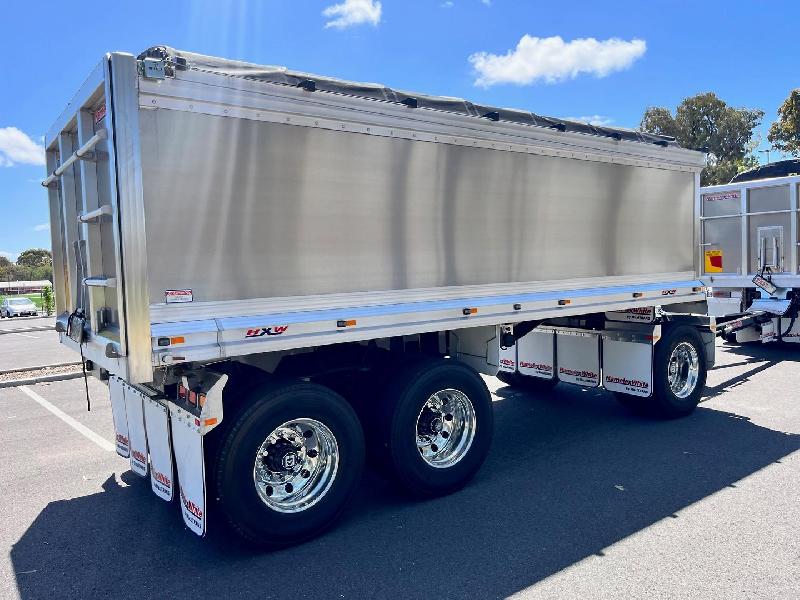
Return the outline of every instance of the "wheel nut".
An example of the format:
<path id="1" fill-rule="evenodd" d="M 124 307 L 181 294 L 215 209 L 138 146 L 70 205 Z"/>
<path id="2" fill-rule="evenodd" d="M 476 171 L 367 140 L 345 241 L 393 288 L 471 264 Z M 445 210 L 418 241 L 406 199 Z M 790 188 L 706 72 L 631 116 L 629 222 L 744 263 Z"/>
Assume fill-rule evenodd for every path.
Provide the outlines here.
<path id="1" fill-rule="evenodd" d="M 306 469 L 303 469 L 301 472 L 301 476 L 304 478 L 308 478 L 310 476 L 310 472 Z"/>
<path id="2" fill-rule="evenodd" d="M 446 431 L 442 431 L 441 434 L 442 437 L 446 439 L 448 438 L 450 434 Z"/>
<path id="3" fill-rule="evenodd" d="M 309 449 L 307 453 L 310 458 L 316 458 L 318 455 L 318 451 L 315 449 Z"/>
<path id="4" fill-rule="evenodd" d="M 285 487 L 285 491 L 290 494 L 293 490 L 293 486 L 291 483 L 287 483 Z"/>
<path id="5" fill-rule="evenodd" d="M 448 414 L 445 415 L 445 419 L 448 421 L 452 421 L 453 417 L 453 415 L 448 413 Z"/>
<path id="6" fill-rule="evenodd" d="M 439 449 L 437 444 L 431 444 L 431 450 L 434 452 L 438 452 Z"/>

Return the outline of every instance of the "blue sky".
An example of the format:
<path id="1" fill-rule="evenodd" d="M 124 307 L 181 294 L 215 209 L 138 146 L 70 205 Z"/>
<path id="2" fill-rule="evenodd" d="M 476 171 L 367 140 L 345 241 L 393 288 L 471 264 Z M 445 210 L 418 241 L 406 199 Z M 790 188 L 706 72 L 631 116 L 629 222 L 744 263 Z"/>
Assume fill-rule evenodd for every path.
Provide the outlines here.
<path id="1" fill-rule="evenodd" d="M 778 107 L 798 81 L 800 2 L 690 1 L 546 2 L 499 0 L 295 0 L 128 2 L 32 2 L 4 2 L 0 54 L 6 59 L 0 74 L 0 252 L 12 257 L 28 247 L 49 247 L 48 216 L 37 145 L 78 86 L 105 52 L 115 50 L 137 53 L 152 45 L 164 44 L 192 51 L 363 81 L 379 82 L 402 89 L 467 98 L 477 102 L 528 109 L 545 115 L 593 118 L 619 126 L 636 127 L 644 109 L 652 104 L 674 108 L 685 96 L 712 90 L 731 105 L 761 108 L 767 112 L 760 132 L 766 149 L 766 131 Z"/>

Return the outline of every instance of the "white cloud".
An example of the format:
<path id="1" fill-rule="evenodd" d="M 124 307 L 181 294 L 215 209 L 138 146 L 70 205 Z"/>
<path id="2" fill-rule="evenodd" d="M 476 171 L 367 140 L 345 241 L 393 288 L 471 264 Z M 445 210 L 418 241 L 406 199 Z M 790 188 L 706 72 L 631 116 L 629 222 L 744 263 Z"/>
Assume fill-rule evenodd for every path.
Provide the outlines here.
<path id="1" fill-rule="evenodd" d="M 49 231 L 50 229 L 50 224 L 49 222 L 45 222 L 34 226 L 33 230 L 37 232 L 45 231 Z"/>
<path id="2" fill-rule="evenodd" d="M 324 24 L 326 28 L 332 27 L 338 29 L 343 29 L 352 26 L 367 23 L 377 27 L 380 21 L 382 10 L 381 2 L 374 0 L 344 0 L 344 2 L 329 6 L 323 10 L 323 16 L 331 19 Z"/>
<path id="3" fill-rule="evenodd" d="M 8 259 L 13 262 L 15 262 L 18 256 L 18 254 L 6 251 L 0 251 L 0 256 L 4 257 Z"/>
<path id="4" fill-rule="evenodd" d="M 564 117 L 565 120 L 576 121 L 588 123 L 592 125 L 599 126 L 607 126 L 613 123 L 613 119 L 602 115 L 592 115 L 590 116 Z"/>
<path id="5" fill-rule="evenodd" d="M 488 7 L 491 7 L 492 5 L 492 0 L 481 0 L 481 3 Z"/>
<path id="6" fill-rule="evenodd" d="M 40 166 L 45 164 L 45 156 L 44 147 L 33 140 L 26 134 L 15 127 L 0 128 L 0 166 L 10 167 L 16 164 L 24 164 Z"/>
<path id="7" fill-rule="evenodd" d="M 441 2 L 443 3 L 439 6 L 442 8 L 453 8 L 454 6 L 454 2 L 450 0 L 446 0 L 445 2 Z"/>
<path id="8" fill-rule="evenodd" d="M 503 55 L 480 52 L 471 55 L 468 59 L 477 73 L 476 85 L 486 87 L 497 84 L 506 83 L 521 85 L 531 84 L 541 80 L 551 83 L 572 79 L 583 73 L 604 77 L 613 72 L 628 68 L 646 52 L 646 42 L 638 39 L 627 41 L 615 38 L 600 41 L 593 38 L 581 38 L 566 42 L 559 36 L 544 38 L 533 37 L 526 34 L 520 40 L 516 47 Z"/>

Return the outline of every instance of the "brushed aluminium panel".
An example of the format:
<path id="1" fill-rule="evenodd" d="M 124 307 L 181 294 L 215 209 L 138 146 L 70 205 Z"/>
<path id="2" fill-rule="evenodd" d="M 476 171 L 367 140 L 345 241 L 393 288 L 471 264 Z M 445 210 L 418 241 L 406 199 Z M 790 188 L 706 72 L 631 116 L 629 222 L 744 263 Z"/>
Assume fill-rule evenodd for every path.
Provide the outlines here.
<path id="1" fill-rule="evenodd" d="M 703 239 L 707 245 L 702 248 L 706 250 L 722 250 L 723 273 L 740 273 L 742 261 L 741 232 L 741 216 L 702 221 Z"/>
<path id="2" fill-rule="evenodd" d="M 789 210 L 789 186 L 785 185 L 755 188 L 749 190 L 748 199 L 748 212 L 759 212 L 785 210 Z"/>
<path id="3" fill-rule="evenodd" d="M 760 215 L 753 215 L 748 218 L 749 258 L 750 269 L 752 273 L 757 273 L 759 265 L 759 228 L 782 227 L 781 243 L 779 248 L 781 259 L 781 271 L 786 271 L 788 266 L 788 260 L 793 249 L 790 245 L 790 232 L 791 212 Z M 772 259 L 772 246 L 769 242 L 767 250 L 768 264 Z M 778 271 L 773 265 L 773 271 Z"/>
<path id="4" fill-rule="evenodd" d="M 128 380 L 131 384 L 152 381 L 152 359 L 150 349 L 150 325 L 148 295 L 147 258 L 143 197 L 140 139 L 138 120 L 139 113 L 137 84 L 138 80 L 137 62 L 133 56 L 120 53 L 110 54 L 108 65 L 110 73 L 110 89 L 106 90 L 106 97 L 110 99 L 114 126 L 112 144 L 114 149 L 115 181 L 117 193 L 118 229 L 121 256 L 122 294 L 124 314 L 122 318 L 125 324 L 124 349 L 128 365 Z"/>
<path id="5" fill-rule="evenodd" d="M 192 289 L 196 302 L 286 296 L 631 275 L 693 270 L 693 173 L 505 152 L 158 109 L 140 111 L 141 142 L 150 302 L 163 303 L 165 289 Z"/>

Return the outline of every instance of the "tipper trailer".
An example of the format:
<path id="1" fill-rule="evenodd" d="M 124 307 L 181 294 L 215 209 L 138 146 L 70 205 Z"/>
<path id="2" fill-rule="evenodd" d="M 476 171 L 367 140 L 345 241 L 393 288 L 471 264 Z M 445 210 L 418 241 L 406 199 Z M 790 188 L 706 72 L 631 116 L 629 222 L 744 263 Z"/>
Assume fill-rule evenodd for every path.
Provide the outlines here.
<path id="1" fill-rule="evenodd" d="M 269 548 L 295 543 L 318 534 L 334 521 L 355 489 L 366 456 L 412 495 L 430 497 L 458 490 L 480 469 L 492 439 L 492 404 L 482 374 L 500 374 L 510 384 L 542 389 L 559 381 L 611 390 L 631 409 L 667 417 L 685 416 L 697 406 L 713 356 L 714 323 L 704 313 L 705 288 L 698 277 L 695 198 L 704 157 L 663 137 L 554 119 L 455 99 L 422 95 L 156 47 L 137 57 L 117 52 L 103 57 L 46 137 L 58 331 L 62 342 L 80 352 L 89 371 L 109 385 L 118 453 L 167 501 L 179 496 L 184 522 L 195 534 L 205 534 L 211 509 L 246 539 Z"/>
<path id="2" fill-rule="evenodd" d="M 775 342 L 800 343 L 800 254 L 798 195 L 800 175 L 747 180 L 723 185 L 704 187 L 698 191 L 699 198 L 703 268 L 701 277 L 710 290 L 709 309 L 717 307 L 718 333 L 730 342 Z"/>

